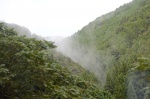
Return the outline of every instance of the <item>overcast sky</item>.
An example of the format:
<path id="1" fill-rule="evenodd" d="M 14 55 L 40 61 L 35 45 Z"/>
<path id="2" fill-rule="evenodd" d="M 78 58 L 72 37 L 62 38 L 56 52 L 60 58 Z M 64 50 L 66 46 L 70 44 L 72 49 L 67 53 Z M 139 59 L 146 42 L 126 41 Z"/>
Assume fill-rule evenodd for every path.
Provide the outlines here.
<path id="1" fill-rule="evenodd" d="M 84 26 L 98 17 L 104 14 L 114 10 L 125 3 L 132 1 L 133 0 L 0 0 L 0 20 L 3 21 L 10 23 L 14 23 L 23 26 L 27 27 L 32 33 L 35 33 L 42 36 L 62 36 L 64 37 L 72 35 L 74 33 L 79 30 Z"/>

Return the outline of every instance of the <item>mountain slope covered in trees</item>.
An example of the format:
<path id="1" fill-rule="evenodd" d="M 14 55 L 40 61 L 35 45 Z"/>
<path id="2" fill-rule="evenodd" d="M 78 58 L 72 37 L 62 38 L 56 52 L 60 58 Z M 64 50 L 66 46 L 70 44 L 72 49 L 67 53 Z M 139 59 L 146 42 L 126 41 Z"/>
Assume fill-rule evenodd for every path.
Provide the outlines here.
<path id="1" fill-rule="evenodd" d="M 91 22 L 76 33 L 70 37 L 66 38 L 58 46 L 58 50 L 62 52 L 65 55 L 71 57 L 73 60 L 89 70 L 95 73 L 95 74 L 98 79 L 102 84 L 104 89 L 109 92 L 117 99 L 132 99 L 150 99 L 150 89 L 148 77 L 150 72 L 149 71 L 150 69 L 148 69 L 150 56 L 150 0 L 133 0 L 133 1 L 118 8 L 114 11 L 102 16 Z"/>
<path id="2" fill-rule="evenodd" d="M 102 16 L 91 22 L 76 33 L 70 37 L 66 38 L 62 41 L 58 45 L 57 51 L 55 50 L 55 46 L 53 42 L 46 41 L 42 38 L 36 35 L 31 34 L 31 33 L 27 28 L 18 26 L 14 24 L 0 23 L 0 99 L 14 99 L 18 98 L 33 99 L 91 99 L 149 99 L 150 97 L 150 27 L 150 0 L 133 0 L 132 2 L 124 5 L 114 11 Z"/>
<path id="3" fill-rule="evenodd" d="M 71 59 L 64 56 L 54 50 L 56 46 L 52 43 L 54 42 L 50 42 L 43 40 L 39 40 L 35 38 L 28 38 L 25 36 L 18 36 L 18 33 L 8 26 L 8 24 L 4 23 L 0 23 L 0 99 L 23 99 L 21 98 L 28 99 L 89 99 L 108 99 L 112 98 L 111 94 L 110 93 L 106 91 L 100 90 L 95 77 L 92 73 L 88 72 L 79 65 L 71 60 Z"/>

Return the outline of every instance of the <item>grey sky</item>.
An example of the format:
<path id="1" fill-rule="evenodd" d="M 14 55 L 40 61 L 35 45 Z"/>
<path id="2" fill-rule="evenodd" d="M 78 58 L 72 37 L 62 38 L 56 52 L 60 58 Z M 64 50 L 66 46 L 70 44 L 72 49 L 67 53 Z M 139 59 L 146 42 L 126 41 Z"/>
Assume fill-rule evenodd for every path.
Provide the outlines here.
<path id="1" fill-rule="evenodd" d="M 42 36 L 62 36 L 64 37 L 69 36 L 76 32 L 99 16 L 114 10 L 125 3 L 132 1 L 133 0 L 0 0 L 0 20 L 3 21 L 10 23 L 14 23 L 23 26 L 27 27 L 32 33 L 35 33 Z"/>

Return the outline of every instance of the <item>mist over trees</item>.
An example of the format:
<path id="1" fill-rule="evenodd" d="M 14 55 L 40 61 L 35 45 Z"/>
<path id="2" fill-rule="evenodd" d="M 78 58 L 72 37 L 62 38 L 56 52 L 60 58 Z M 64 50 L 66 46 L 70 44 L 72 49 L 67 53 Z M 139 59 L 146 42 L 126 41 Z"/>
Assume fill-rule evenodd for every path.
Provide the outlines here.
<path id="1" fill-rule="evenodd" d="M 150 0 L 133 0 L 133 1 L 118 8 L 114 11 L 99 17 L 94 20 L 77 32 L 70 37 L 65 38 L 60 41 L 56 43 L 48 41 L 44 38 L 32 33 L 25 27 L 14 24 L 10 24 L 2 22 L 0 22 L 0 99 L 23 99 L 70 99 L 149 99 L 150 97 L 150 27 Z"/>
<path id="2" fill-rule="evenodd" d="M 134 69 L 131 73 L 129 71 L 138 66 L 139 62 L 138 58 L 143 58 L 150 59 L 150 30 L 150 0 L 133 0 L 132 2 L 124 5 L 118 8 L 114 11 L 102 16 L 94 20 L 96 21 L 91 22 L 76 33 L 69 37 L 63 40 L 58 47 L 58 50 L 62 52 L 65 55 L 70 57 L 76 62 L 80 64 L 85 68 L 93 72 L 104 87 L 104 89 L 111 93 L 116 99 L 149 99 L 150 97 L 149 82 L 148 78 L 149 74 L 149 69 L 142 69 L 145 68 L 150 68 L 146 66 L 149 64 L 150 63 L 142 63 L 147 65 L 142 65 L 143 67 L 138 69 Z"/>
<path id="3" fill-rule="evenodd" d="M 6 23 L 0 23 L 0 98 L 3 99 L 16 99 L 14 98 L 37 99 L 41 98 L 48 99 L 56 99 L 87 98 L 97 98 L 101 99 L 105 98 L 109 99 L 112 98 L 110 93 L 106 91 L 100 90 L 100 87 L 95 76 L 91 73 L 89 73 L 78 64 L 72 61 L 71 59 L 64 56 L 59 53 L 53 48 L 57 47 L 52 42 L 44 40 L 39 40 L 35 38 L 28 38 L 25 36 L 18 36 L 18 33 L 11 28 L 7 27 Z"/>

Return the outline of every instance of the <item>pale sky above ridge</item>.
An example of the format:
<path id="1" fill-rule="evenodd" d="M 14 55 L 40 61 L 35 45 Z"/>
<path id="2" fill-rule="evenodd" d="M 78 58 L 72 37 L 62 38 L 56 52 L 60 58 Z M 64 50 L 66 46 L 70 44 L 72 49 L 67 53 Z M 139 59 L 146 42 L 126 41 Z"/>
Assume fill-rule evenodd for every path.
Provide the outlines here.
<path id="1" fill-rule="evenodd" d="M 114 10 L 125 3 L 131 2 L 133 0 L 0 0 L 0 20 L 3 21 L 10 23 L 14 23 L 23 26 L 27 27 L 32 33 L 36 33 L 37 35 L 46 36 L 60 36 L 64 37 L 72 35 L 74 33 L 79 30 L 93 20 L 102 15 Z"/>

